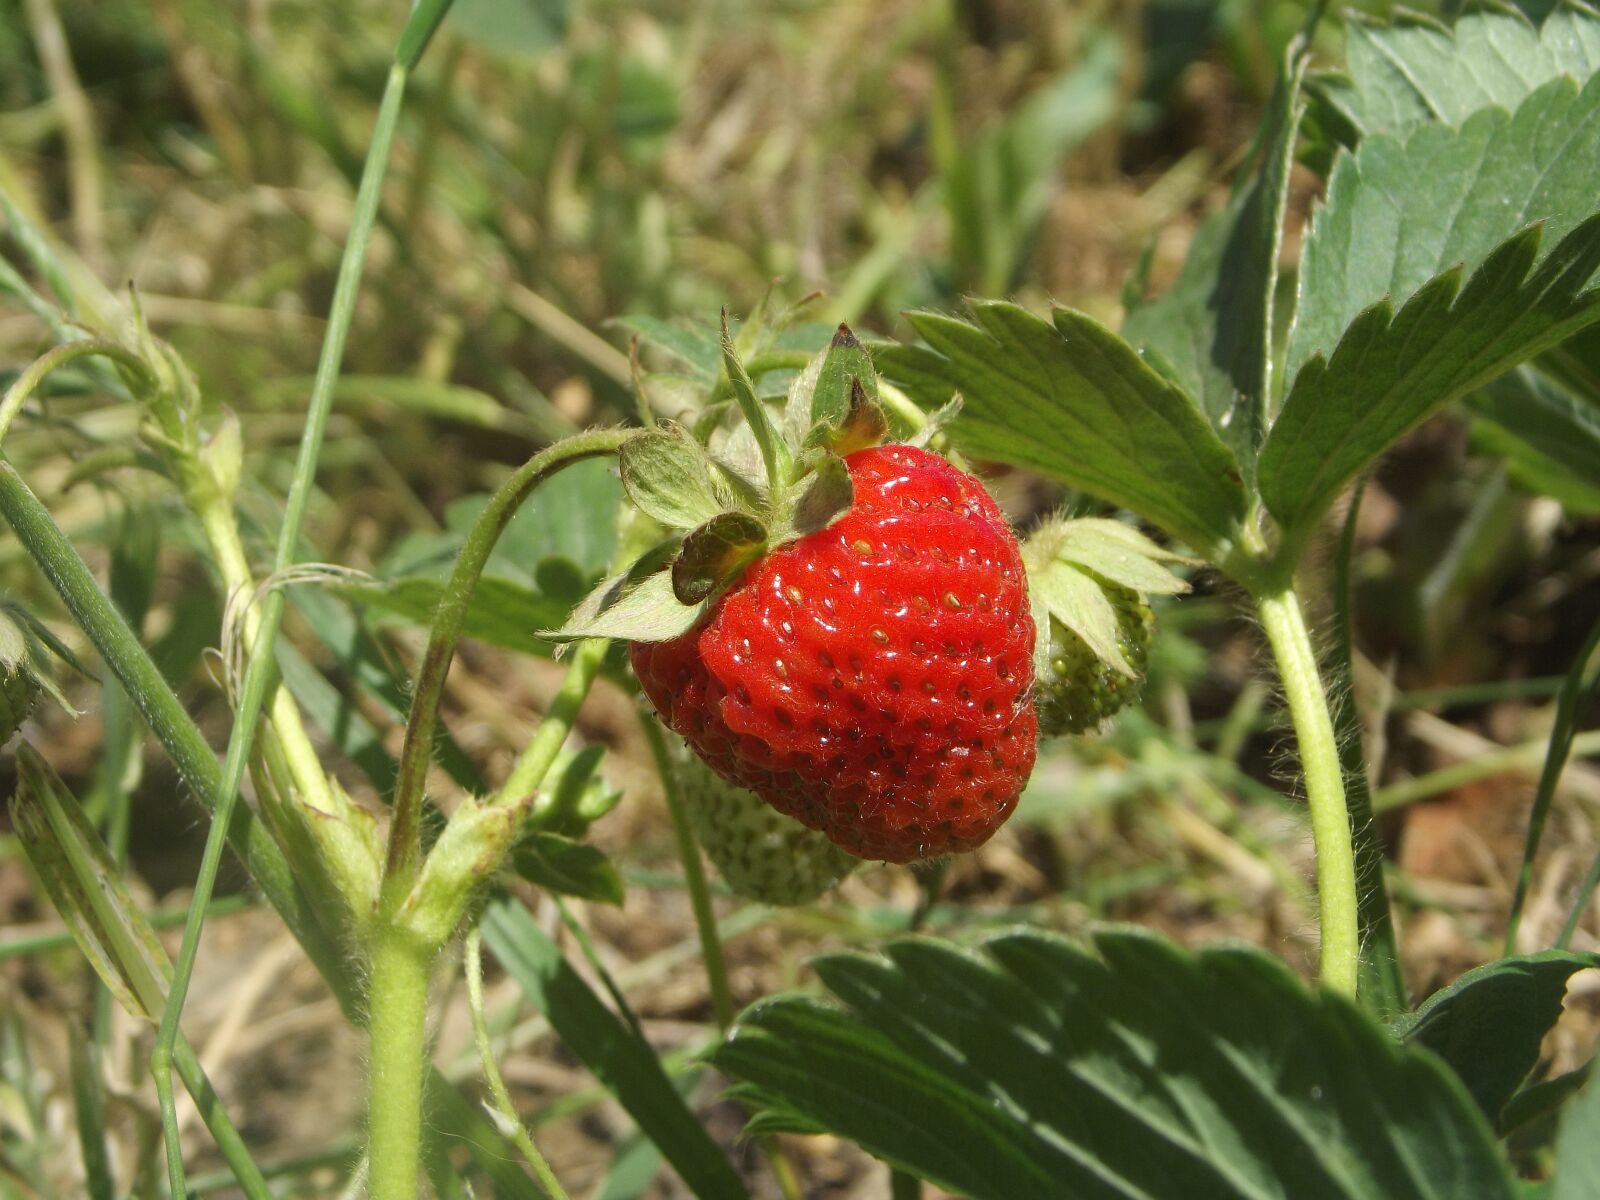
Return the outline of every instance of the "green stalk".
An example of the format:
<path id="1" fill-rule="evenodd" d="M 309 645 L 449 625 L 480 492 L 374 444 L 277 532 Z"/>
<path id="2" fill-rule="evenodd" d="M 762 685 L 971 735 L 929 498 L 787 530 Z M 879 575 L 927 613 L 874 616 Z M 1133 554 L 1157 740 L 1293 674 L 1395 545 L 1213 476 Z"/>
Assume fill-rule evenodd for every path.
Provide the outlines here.
<path id="1" fill-rule="evenodd" d="M 170 1186 L 174 1197 L 184 1193 L 184 1172 L 171 1086 L 172 1055 L 208 904 L 220 864 L 225 829 L 235 807 L 257 725 L 276 670 L 273 649 L 286 601 L 282 590 L 272 590 L 263 601 L 259 627 L 244 678 L 238 711 L 228 745 L 216 802 L 214 823 L 206 844 L 172 984 L 151 1062 L 162 1110 Z M 398 62 L 390 69 L 357 196 L 351 230 L 343 255 L 294 474 L 289 490 L 274 567 L 280 572 L 294 563 L 343 354 L 381 193 L 381 186 L 406 86 L 408 69 Z"/>
<path id="2" fill-rule="evenodd" d="M 545 1193 L 553 1200 L 569 1200 L 567 1193 L 533 1140 L 517 1111 L 496 1063 L 484 1008 L 482 979 L 481 930 L 475 926 L 466 936 L 464 953 L 470 1017 L 484 1077 L 512 1139 L 527 1160 Z"/>
<path id="3" fill-rule="evenodd" d="M 48 374 L 57 368 L 78 358 L 93 355 L 101 355 L 112 360 L 147 379 L 151 377 L 150 368 L 141 358 L 118 344 L 98 339 L 88 339 L 59 344 L 38 358 L 19 374 L 0 401 L 0 441 L 4 438 L 20 409 Z"/>
<path id="4" fill-rule="evenodd" d="M 383 907 L 393 908 L 406 895 L 415 879 L 420 860 L 420 823 L 426 775 L 431 758 L 438 711 L 451 661 L 463 631 L 477 583 L 501 534 L 527 497 L 550 476 L 576 462 L 613 453 L 638 430 L 615 429 L 585 432 L 549 447 L 518 468 L 494 494 L 472 528 L 440 597 L 413 693 L 398 768 L 383 887 Z M 547 726 L 565 728 L 560 722 L 546 722 Z"/>
<path id="5" fill-rule="evenodd" d="M 640 712 L 641 724 L 651 751 L 671 819 L 684 871 L 711 995 L 714 1015 L 719 1029 L 725 1032 L 731 1027 L 735 1016 L 721 941 L 717 929 L 701 855 L 681 797 L 665 740 L 658 723 L 651 714 Z"/>
<path id="6" fill-rule="evenodd" d="M 600 669 L 610 644 L 606 638 L 588 639 L 578 645 L 570 667 L 540 726 L 519 757 L 495 797 L 496 804 L 514 803 L 531 795 L 539 786 L 557 756 Z"/>
<path id="7" fill-rule="evenodd" d="M 370 946 L 370 969 L 368 999 L 369 1037 L 368 1187 L 371 1200 L 414 1200 L 417 1194 L 420 1157 L 428 991 L 434 948 L 422 946 L 391 923 L 378 928 Z"/>
<path id="8" fill-rule="evenodd" d="M 1353 998 L 1357 992 L 1360 961 L 1359 910 L 1350 816 L 1347 806 L 1337 740 L 1312 644 L 1298 596 L 1290 585 L 1256 595 L 1259 614 L 1274 655 L 1297 736 L 1315 847 L 1321 939 L 1320 974 L 1323 985 Z"/>

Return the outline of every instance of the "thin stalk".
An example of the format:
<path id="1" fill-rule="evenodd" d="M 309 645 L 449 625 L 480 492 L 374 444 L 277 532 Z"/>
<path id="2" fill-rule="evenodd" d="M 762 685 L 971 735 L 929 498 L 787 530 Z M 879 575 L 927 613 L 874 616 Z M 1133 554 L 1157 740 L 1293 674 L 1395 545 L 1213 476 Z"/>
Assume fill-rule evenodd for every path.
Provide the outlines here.
<path id="1" fill-rule="evenodd" d="M 701 854 L 684 805 L 661 726 L 654 717 L 641 711 L 640 717 L 669 812 L 689 894 L 717 1027 L 725 1035 L 731 1027 L 735 1016 L 722 942 L 717 926 Z M 782 1195 L 788 1200 L 803 1200 L 803 1192 L 793 1166 L 773 1137 L 761 1137 L 761 1145 Z"/>
<path id="2" fill-rule="evenodd" d="M 1339 750 L 1325 692 L 1299 599 L 1292 586 L 1256 595 L 1258 611 L 1278 667 L 1296 733 L 1310 813 L 1317 869 L 1319 914 L 1321 933 L 1320 975 L 1323 985 L 1351 997 L 1356 996 L 1360 966 L 1359 909 L 1350 816 L 1347 808 Z"/>
<path id="3" fill-rule="evenodd" d="M 425 1069 L 428 987 L 434 948 L 422 946 L 397 927 L 387 923 L 378 929 L 371 943 L 368 1000 L 370 1046 L 368 1131 L 369 1191 L 370 1200 L 414 1200 L 418 1189 Z"/>
<path id="4" fill-rule="evenodd" d="M 438 709 L 455 649 L 462 634 L 476 585 L 501 534 L 527 497 L 552 474 L 576 462 L 613 453 L 637 431 L 618 429 L 589 431 L 545 449 L 516 470 L 494 494 L 472 528 L 440 597 L 413 693 L 398 768 L 383 887 L 387 905 L 410 891 L 420 860 L 420 823 L 426 775 L 431 759 Z"/>
<path id="5" fill-rule="evenodd" d="M 100 355 L 111 359 L 148 379 L 152 378 L 150 369 L 143 359 L 118 344 L 100 339 L 86 339 L 59 344 L 36 359 L 19 374 L 0 401 L 0 442 L 4 438 L 20 409 L 47 375 L 57 368 L 76 359 L 90 355 Z"/>
<path id="6" fill-rule="evenodd" d="M 538 729 L 518 758 L 494 799 L 497 804 L 515 803 L 531 795 L 538 787 L 549 770 L 572 728 L 582 704 L 599 672 L 610 643 L 605 639 L 589 639 L 579 644 L 566 675 Z"/>
<path id="7" fill-rule="evenodd" d="M 471 1021 L 484 1078 L 489 1087 L 499 1113 L 504 1119 L 501 1124 L 532 1168 L 540 1185 L 551 1200 L 569 1200 L 567 1193 L 533 1140 L 517 1112 L 502 1076 L 497 1067 L 484 1009 L 481 943 L 481 930 L 475 926 L 466 936 L 464 949 L 465 971 Z"/>
<path id="8" fill-rule="evenodd" d="M 1571 750 L 1579 708 L 1585 696 L 1585 675 L 1589 661 L 1600 647 L 1600 618 L 1589 631 L 1565 679 L 1559 695 L 1548 749 L 1536 792 L 1525 841 L 1524 854 L 1510 911 L 1503 953 L 1508 956 L 1513 953 L 1524 907 L 1531 883 L 1533 866 L 1557 786 Z M 1587 881 L 1579 896 L 1579 906 L 1583 905 L 1595 885 Z M 1589 687 L 1600 688 L 1599 673 Z M 1575 930 L 1577 915 L 1568 921 Z M 1591 875 L 1597 875 L 1597 868 L 1591 868 Z"/>
<path id="9" fill-rule="evenodd" d="M 1480 780 L 1508 773 L 1530 774 L 1546 760 L 1550 745 L 1549 738 L 1536 738 L 1514 745 L 1502 747 L 1424 774 L 1383 787 L 1373 794 L 1373 808 L 1380 813 L 1390 811 L 1415 803 Z M 1576 735 L 1569 749 L 1569 758 L 1585 758 L 1600 755 L 1600 729 Z"/>
<path id="10" fill-rule="evenodd" d="M 720 1030 L 727 1032 L 735 1017 L 721 940 L 718 934 L 702 859 L 676 780 L 676 776 L 660 726 L 651 714 L 640 712 L 640 719 L 656 768 L 671 819 L 683 867 L 711 995 L 714 1016 Z"/>
<path id="11" fill-rule="evenodd" d="M 171 987 L 151 1061 L 162 1110 L 170 1186 L 175 1197 L 184 1193 L 184 1170 L 171 1086 L 172 1056 L 208 904 L 220 864 L 226 827 L 236 805 L 257 725 L 276 669 L 273 649 L 286 602 L 282 590 L 272 590 L 263 601 L 260 624 L 245 674 L 238 711 L 228 745 L 215 804 L 214 822 L 205 847 Z M 408 76 L 407 68 L 398 62 L 390 69 L 357 195 L 350 233 L 344 250 L 299 452 L 280 531 L 274 570 L 281 571 L 294 563 L 349 329 Z"/>

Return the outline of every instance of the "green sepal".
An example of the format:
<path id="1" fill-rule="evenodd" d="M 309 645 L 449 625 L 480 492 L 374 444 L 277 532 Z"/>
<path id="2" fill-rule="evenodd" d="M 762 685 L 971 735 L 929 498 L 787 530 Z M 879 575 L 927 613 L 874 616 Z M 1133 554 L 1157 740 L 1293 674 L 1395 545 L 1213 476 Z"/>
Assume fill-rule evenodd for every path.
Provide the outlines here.
<path id="1" fill-rule="evenodd" d="M 674 593 L 672 572 L 651 564 L 652 554 L 633 566 L 602 581 L 573 611 L 560 630 L 542 632 L 539 636 L 561 644 L 593 637 L 645 642 L 666 641 L 688 632 L 705 614 L 707 603 L 683 604 Z"/>
<path id="2" fill-rule="evenodd" d="M 703 602 L 735 579 L 749 563 L 765 551 L 768 544 L 767 529 L 758 519 L 746 513 L 730 511 L 717 514 L 685 536 L 682 546 L 671 567 L 672 592 L 682 605 L 694 605 Z"/>
<path id="3" fill-rule="evenodd" d="M 1105 593 L 1108 585 L 1122 586 L 1140 594 L 1177 594 L 1188 590 L 1189 584 L 1162 564 L 1191 561 L 1162 548 L 1132 526 L 1105 519 L 1047 520 L 1027 538 L 1023 551 L 1038 636 L 1036 647 L 1036 669 L 1044 679 L 1050 665 L 1049 619 L 1053 617 L 1088 646 L 1095 656 L 1120 675 L 1134 679 L 1138 673 L 1121 649 L 1122 631 L 1117 610 Z"/>
<path id="4" fill-rule="evenodd" d="M 857 377 L 850 380 L 850 403 L 837 425 L 826 421 L 819 422 L 808 435 L 805 442 L 805 449 L 824 447 L 842 456 L 856 450 L 877 445 L 882 442 L 889 432 L 889 422 L 883 409 L 876 399 L 869 395 L 865 387 Z"/>
<path id="5" fill-rule="evenodd" d="M 848 327 L 841 323 L 829 346 L 813 358 L 790 388 L 784 416 L 784 432 L 791 445 L 804 449 L 823 448 L 842 454 L 878 443 L 889 433 L 889 423 L 880 402 L 877 377 L 869 353 Z"/>
<path id="6" fill-rule="evenodd" d="M 679 426 L 664 423 L 624 444 L 619 452 L 620 475 L 625 492 L 636 507 L 669 529 L 693 529 L 727 508 L 731 498 L 708 452 Z"/>
<path id="7" fill-rule="evenodd" d="M 960 415 L 964 403 L 960 394 L 955 394 L 937 409 L 926 415 L 922 425 L 907 440 L 907 444 L 922 448 L 927 447 L 934 438 L 942 434 Z"/>
<path id="8" fill-rule="evenodd" d="M 837 454 L 821 451 L 811 462 L 809 471 L 786 496 L 776 519 L 771 538 L 772 546 L 780 546 L 825 528 L 849 510 L 853 500 L 853 487 L 847 466 Z"/>

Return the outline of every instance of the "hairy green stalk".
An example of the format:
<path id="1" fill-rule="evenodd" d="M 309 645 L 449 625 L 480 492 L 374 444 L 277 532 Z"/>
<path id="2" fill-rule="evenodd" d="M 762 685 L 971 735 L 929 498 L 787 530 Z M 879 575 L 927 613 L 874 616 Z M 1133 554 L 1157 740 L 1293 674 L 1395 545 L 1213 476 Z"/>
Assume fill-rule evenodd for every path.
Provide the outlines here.
<path id="1" fill-rule="evenodd" d="M 1299 598 L 1291 586 L 1263 590 L 1255 596 L 1259 615 L 1277 664 L 1297 738 L 1314 840 L 1321 936 L 1320 977 L 1323 985 L 1351 997 L 1356 996 L 1360 965 L 1359 907 L 1350 814 L 1347 805 L 1340 756 L 1328 702 Z"/>
<path id="2" fill-rule="evenodd" d="M 497 541 L 520 507 L 538 486 L 561 469 L 580 461 L 612 454 L 638 430 L 616 429 L 582 433 L 545 449 L 517 469 L 494 494 L 472 528 L 440 597 L 413 693 L 399 763 L 385 870 L 383 907 L 391 912 L 405 896 L 417 876 L 420 856 L 420 825 L 426 775 L 431 758 L 439 705 L 455 650 L 464 630 L 474 591 Z"/>
<path id="3" fill-rule="evenodd" d="M 422 945 L 394 924 L 385 924 L 376 931 L 369 948 L 369 1059 L 370 1093 L 368 1121 L 369 1196 L 374 1200 L 410 1200 L 417 1195 L 422 1127 L 428 986 L 436 949 Z"/>

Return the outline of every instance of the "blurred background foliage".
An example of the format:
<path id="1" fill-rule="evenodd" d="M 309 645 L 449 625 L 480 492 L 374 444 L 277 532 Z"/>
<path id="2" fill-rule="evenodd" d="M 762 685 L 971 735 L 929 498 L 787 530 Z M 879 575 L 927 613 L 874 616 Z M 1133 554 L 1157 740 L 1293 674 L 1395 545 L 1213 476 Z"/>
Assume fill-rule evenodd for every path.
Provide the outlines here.
<path id="1" fill-rule="evenodd" d="M 441 571 L 482 493 L 538 447 L 577 428 L 631 417 L 630 331 L 641 331 L 653 388 L 691 369 L 717 311 L 780 310 L 813 294 L 806 318 L 904 337 L 903 309 L 956 307 L 966 294 L 1061 302 L 1119 324 L 1126 285 L 1156 293 L 1176 276 L 1194 226 L 1223 201 L 1306 6 L 1291 0 L 774 0 L 460 0 L 412 85 L 390 171 L 312 513 L 312 557 L 394 579 Z M 241 508 L 258 562 L 267 560 L 365 148 L 404 5 L 394 0 L 0 0 L 0 198 L 51 230 L 84 310 L 115 316 L 133 286 L 152 325 L 196 372 L 213 422 L 237 414 L 246 450 Z M 1561 425 L 1542 447 L 1503 429 L 1505 390 L 1545 386 L 1520 374 L 1409 438 L 1370 486 L 1356 532 L 1357 682 L 1414 990 L 1422 991 L 1493 954 L 1556 688 L 1600 602 L 1600 472 L 1560 460 Z M 1306 965 L 1313 938 L 1308 843 L 1290 787 L 1276 702 L 1252 671 L 1256 637 L 1214 578 L 1196 578 L 1196 595 L 1164 606 L 1146 702 L 1103 736 L 1053 748 L 1008 833 L 935 879 L 868 871 L 822 908 L 747 924 L 730 946 L 741 1001 L 800 978 L 805 953 L 906 927 L 973 928 L 1025 918 L 1070 929 L 1104 917 L 1137 919 L 1190 939 L 1239 934 Z M 213 663 L 225 602 L 174 499 L 139 462 L 132 411 L 86 370 L 54 373 L 41 411 L 20 418 L 5 448 L 143 626 L 158 661 L 218 732 L 228 723 Z M 595 828 L 631 884 L 666 896 L 659 906 L 589 916 L 612 964 L 644 963 L 629 999 L 660 1026 L 707 1019 L 703 978 L 660 955 L 693 937 L 626 695 L 613 685 L 589 703 L 582 729 L 632 799 Z M 387 748 L 426 597 L 348 582 L 349 610 L 308 594 L 287 628 L 322 697 L 321 736 L 351 756 L 350 789 L 375 799 Z M 107 757 L 100 748 L 129 718 L 77 678 L 78 720 L 42 712 L 35 735 L 91 807 L 114 786 L 134 787 L 133 871 L 155 899 L 192 882 L 199 835 L 159 754 Z M 607 558 L 615 483 L 603 472 L 563 478 L 564 493 L 508 540 L 492 573 L 516 591 L 473 632 L 538 654 L 517 597 L 570 598 Z M 521 746 L 555 687 L 548 664 L 491 647 L 464 654 L 446 709 L 462 753 L 495 775 Z M 69 960 L 6 950 L 50 925 L 0 822 L 0 902 L 1 1000 L 46 1025 L 51 996 L 74 991 Z M 1593 855 L 1600 771 L 1573 763 L 1540 879 L 1559 892 Z M 318 1123 L 293 1113 L 302 1064 L 293 1051 L 255 1112 L 268 1142 L 292 1148 Z M 49 343 L 38 315 L 0 297 L 0 374 L 5 380 Z M 991 472 L 992 485 L 1019 523 L 1076 500 L 1014 473 Z M 10 538 L 0 539 L 0 582 L 53 616 L 33 571 Z M 1296 174 L 1284 255 L 1286 295 L 1316 177 Z M 819 1195 L 854 1195 L 860 1164 L 811 1164 Z M 535 1096 L 563 1089 L 560 1064 L 506 1074 Z M 1567 1021 L 1551 1060 L 1571 1066 L 1593 1023 Z M 1340 61 L 1341 24 L 1318 31 L 1318 62 Z M 24 262 L 16 221 L 2 220 L 0 250 Z M 1564 910 L 1530 908 L 1531 943 Z M 0 1024 L 0 1048 L 14 1057 L 28 1045 Z"/>

